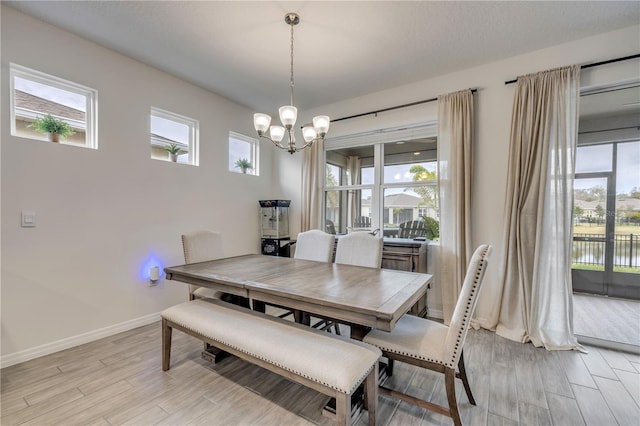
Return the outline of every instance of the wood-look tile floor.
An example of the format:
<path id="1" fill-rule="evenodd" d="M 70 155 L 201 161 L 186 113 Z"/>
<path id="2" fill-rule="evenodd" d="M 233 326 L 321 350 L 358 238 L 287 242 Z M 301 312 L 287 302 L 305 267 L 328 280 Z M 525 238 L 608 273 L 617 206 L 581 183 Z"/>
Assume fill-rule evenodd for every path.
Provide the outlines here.
<path id="1" fill-rule="evenodd" d="M 202 343 L 175 330 L 171 369 L 162 373 L 160 359 L 160 322 L 46 356 L 1 370 L 1 425 L 236 425 L 258 424 L 273 425 L 332 424 L 320 411 L 328 397 L 235 358 L 228 358 L 213 366 L 200 358 Z M 465 425 L 640 425 L 640 356 L 591 347 L 588 354 L 576 352 L 552 352 L 506 340 L 488 331 L 470 330 L 465 349 L 470 380 L 478 405 L 471 406 L 458 386 L 459 404 Z M 441 376 L 398 363 L 394 376 L 387 381 L 393 386 L 438 403 L 445 403 L 444 384 Z M 380 425 L 450 425 L 451 419 L 380 395 L 378 421 Z M 360 416 L 358 425 L 366 424 L 367 416 Z"/>
<path id="2" fill-rule="evenodd" d="M 574 293 L 573 297 L 574 315 L 574 331 L 580 340 L 581 336 L 606 342 L 618 342 L 632 347 L 636 353 L 640 350 L 640 300 L 621 299 L 596 295 Z"/>

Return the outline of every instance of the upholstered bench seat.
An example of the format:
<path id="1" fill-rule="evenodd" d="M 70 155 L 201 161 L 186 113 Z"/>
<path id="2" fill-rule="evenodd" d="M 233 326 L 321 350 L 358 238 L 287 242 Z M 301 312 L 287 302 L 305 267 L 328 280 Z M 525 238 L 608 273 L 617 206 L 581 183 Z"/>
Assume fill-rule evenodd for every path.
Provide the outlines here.
<path id="1" fill-rule="evenodd" d="M 177 328 L 223 350 L 330 396 L 336 397 L 336 418 L 340 424 L 350 424 L 350 396 L 362 382 L 366 381 L 369 423 L 374 424 L 377 399 L 377 362 L 382 352 L 374 346 L 311 329 L 305 326 L 215 300 L 194 300 L 171 307 L 162 312 L 163 334 L 163 370 L 168 370 L 170 362 L 171 328 Z"/>

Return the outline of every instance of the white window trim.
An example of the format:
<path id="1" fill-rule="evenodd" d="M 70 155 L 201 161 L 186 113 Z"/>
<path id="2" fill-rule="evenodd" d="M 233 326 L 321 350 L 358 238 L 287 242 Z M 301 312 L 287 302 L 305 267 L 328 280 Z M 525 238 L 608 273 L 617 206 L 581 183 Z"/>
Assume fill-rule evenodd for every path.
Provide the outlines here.
<path id="1" fill-rule="evenodd" d="M 187 162 L 180 164 L 185 164 L 199 166 L 199 121 L 195 119 L 156 107 L 152 106 L 150 110 L 149 123 L 149 131 L 150 139 L 152 138 L 151 123 L 151 117 L 154 116 L 186 125 L 189 129 L 188 143 L 189 147 Z"/>
<path id="2" fill-rule="evenodd" d="M 17 137 L 39 140 L 28 136 L 16 134 L 16 128 L 15 87 L 14 83 L 15 77 L 18 77 L 58 88 L 84 96 L 86 99 L 85 112 L 86 124 L 84 145 L 74 144 L 68 145 L 87 148 L 98 149 L 98 128 L 97 124 L 98 106 L 98 93 L 95 89 L 39 71 L 10 62 L 10 113 L 11 135 Z M 22 109 L 27 116 L 36 116 L 37 112 Z M 74 120 L 64 120 L 73 124 Z M 59 142 L 64 144 L 64 141 Z"/>
<path id="3" fill-rule="evenodd" d="M 252 159 L 250 159 L 253 166 L 253 172 L 248 175 L 259 176 L 260 161 L 259 160 L 260 151 L 259 148 L 260 144 L 258 139 L 247 136 L 233 131 L 229 131 L 229 139 L 233 138 L 234 139 L 243 141 L 249 143 L 251 147 L 251 153 Z M 241 173 L 241 171 L 235 170 L 228 170 L 235 173 Z M 229 153 L 227 153 L 227 158 L 229 157 Z M 227 144 L 227 148 L 229 148 L 229 144 Z"/>

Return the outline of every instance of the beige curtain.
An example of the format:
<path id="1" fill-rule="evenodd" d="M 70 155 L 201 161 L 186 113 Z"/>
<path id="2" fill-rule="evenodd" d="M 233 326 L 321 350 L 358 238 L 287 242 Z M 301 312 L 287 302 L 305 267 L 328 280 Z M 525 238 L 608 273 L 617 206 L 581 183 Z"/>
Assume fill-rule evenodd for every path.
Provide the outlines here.
<path id="1" fill-rule="evenodd" d="M 313 229 L 324 229 L 322 222 L 322 201 L 324 196 L 323 191 L 324 166 L 323 161 L 323 141 L 319 140 L 310 147 L 303 151 L 302 184 L 301 228 L 301 232 Z"/>
<path id="2" fill-rule="evenodd" d="M 439 284 L 442 290 L 443 313 L 445 324 L 449 324 L 464 278 L 468 262 L 472 254 L 470 220 L 471 208 L 472 153 L 474 120 L 473 93 L 468 89 L 438 97 L 438 171 L 440 198 L 440 231 Z"/>
<path id="3" fill-rule="evenodd" d="M 351 228 L 356 227 L 355 221 L 360 215 L 360 210 L 359 206 L 360 204 L 361 190 L 348 190 L 348 200 L 347 205 L 348 210 L 347 214 L 348 218 L 347 223 Z M 347 185 L 360 185 L 360 173 L 361 161 L 359 156 L 348 156 L 346 168 L 347 172 Z"/>
<path id="4" fill-rule="evenodd" d="M 573 179 L 576 149 L 580 66 L 570 66 L 518 78 L 513 107 L 511 130 L 507 190 L 505 208 L 505 252 L 502 296 L 496 332 L 503 337 L 522 342 L 532 341 L 536 346 L 543 346 L 549 349 L 581 349 L 573 333 L 572 290 L 571 275 Z"/>

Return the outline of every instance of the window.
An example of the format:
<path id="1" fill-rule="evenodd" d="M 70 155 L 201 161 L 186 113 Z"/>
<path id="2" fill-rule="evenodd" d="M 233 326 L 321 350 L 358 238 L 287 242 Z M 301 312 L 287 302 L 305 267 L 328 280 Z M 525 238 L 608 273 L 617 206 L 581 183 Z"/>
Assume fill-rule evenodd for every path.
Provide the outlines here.
<path id="1" fill-rule="evenodd" d="M 340 234 L 359 229 L 379 229 L 385 237 L 398 237 L 400 223 L 414 221 L 425 221 L 425 229 L 437 224 L 439 216 L 437 176 L 437 146 L 435 124 L 428 124 L 408 134 L 401 131 L 385 133 L 385 139 L 378 138 L 372 143 L 362 136 L 340 140 L 328 140 L 325 144 L 326 166 L 324 208 L 326 229 Z M 372 140 L 381 132 L 374 132 Z"/>
<path id="2" fill-rule="evenodd" d="M 35 126 L 37 120 L 47 117 L 70 129 L 69 135 L 62 135 L 58 142 L 62 144 L 97 149 L 97 91 L 87 87 L 53 76 L 12 63 L 10 69 L 11 134 L 20 137 L 45 141 L 50 140 L 55 141 L 57 136 L 46 132 L 46 126 L 38 131 Z"/>
<path id="3" fill-rule="evenodd" d="M 229 132 L 229 170 L 233 172 L 248 174 L 258 176 L 259 174 L 259 143 L 257 139 L 248 137 L 234 132 Z"/>
<path id="4" fill-rule="evenodd" d="M 193 165 L 198 166 L 199 121 L 167 111 L 151 107 L 150 124 L 151 158 L 153 159 Z"/>

